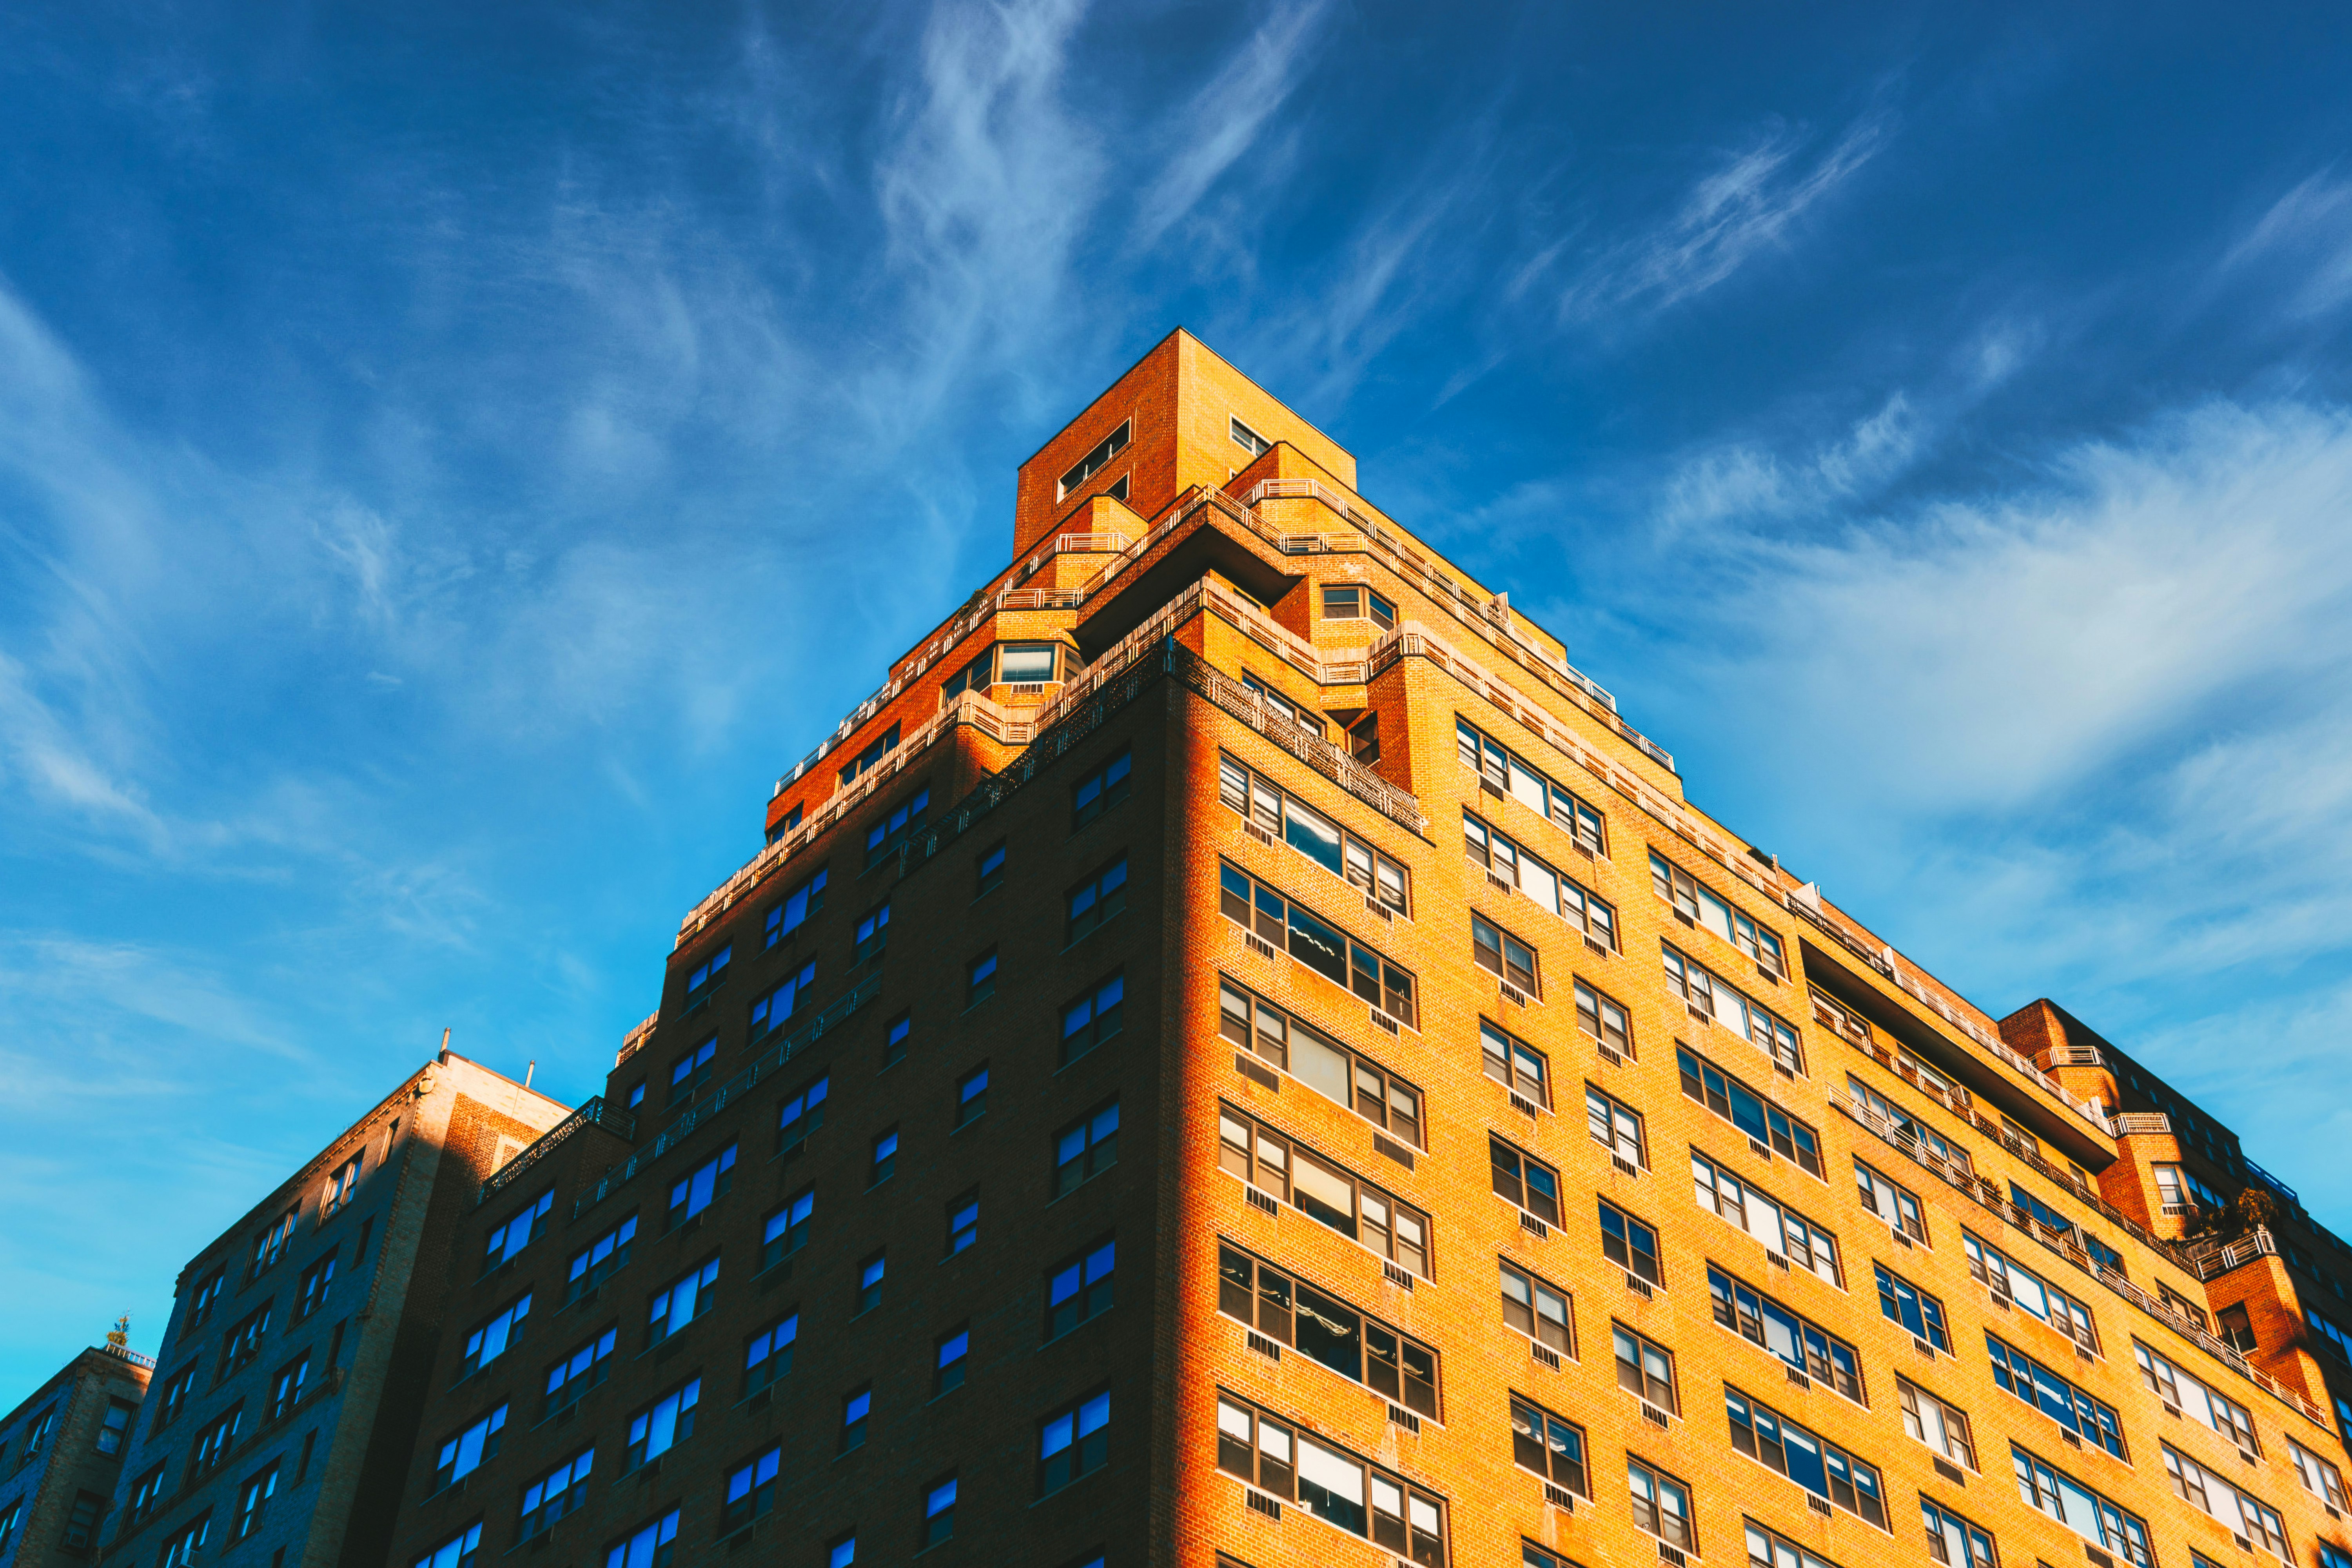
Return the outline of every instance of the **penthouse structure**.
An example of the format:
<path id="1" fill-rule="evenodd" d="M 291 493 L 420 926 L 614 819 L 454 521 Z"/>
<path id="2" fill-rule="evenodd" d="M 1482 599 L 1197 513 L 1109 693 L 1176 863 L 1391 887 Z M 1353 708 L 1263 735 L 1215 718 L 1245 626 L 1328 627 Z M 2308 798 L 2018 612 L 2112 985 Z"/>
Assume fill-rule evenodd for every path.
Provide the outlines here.
<path id="1" fill-rule="evenodd" d="M 0 1563 L 11 1568 L 41 1568 L 88 1559 L 115 1493 L 123 1457 L 154 1363 L 129 1349 L 126 1329 L 119 1324 L 101 1345 L 83 1350 L 0 1422 Z"/>
<path id="2" fill-rule="evenodd" d="M 184 1568 L 220 1562 L 269 1568 L 359 1567 L 382 1563 L 425 1391 L 424 1373 L 438 1354 L 447 1264 L 457 1232 L 471 1228 L 480 1183 L 562 1118 L 567 1108 L 446 1049 L 407 1079 L 190 1261 L 178 1276 L 173 1314 L 154 1361 L 154 1382 L 121 1465 L 101 1559 L 110 1564 Z"/>
<path id="3" fill-rule="evenodd" d="M 1755 1563 L 1775 1568 L 2352 1565 L 2342 1494 L 2350 1258 L 2210 1118 L 2052 1003 L 1988 1015 L 1685 797 L 1675 763 L 1538 628 L 1363 498 L 1353 457 L 1181 331 L 1157 346 L 1019 468 L 1011 563 L 908 652 L 767 802 L 764 848 L 684 919 L 655 1014 L 625 1039 L 603 1095 L 485 1182 L 459 1231 L 449 1311 L 389 1533 L 394 1568 L 464 1568 L 516 1552 L 611 1568 L 727 1561 L 1284 1568 Z"/>

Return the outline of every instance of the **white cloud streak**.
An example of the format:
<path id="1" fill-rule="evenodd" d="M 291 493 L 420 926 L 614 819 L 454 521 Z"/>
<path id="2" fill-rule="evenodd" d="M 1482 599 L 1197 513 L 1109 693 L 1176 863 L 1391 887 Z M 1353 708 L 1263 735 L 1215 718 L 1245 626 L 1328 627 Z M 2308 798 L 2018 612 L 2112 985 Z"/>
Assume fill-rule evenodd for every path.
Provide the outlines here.
<path id="1" fill-rule="evenodd" d="M 2266 264 L 2271 270 L 2301 274 L 2284 300 L 2290 315 L 2305 319 L 2330 312 L 2352 299 L 2352 180 L 2336 180 L 2331 168 L 2310 175 L 2280 198 L 2223 258 L 2223 271 L 2248 270 Z"/>
<path id="2" fill-rule="evenodd" d="M 1171 136 L 1178 150 L 1139 201 L 1135 245 L 1148 248 L 1193 209 L 1211 187 L 1247 153 L 1300 82 L 1328 6 L 1328 0 L 1301 0 L 1278 6 L 1192 99 L 1173 115 Z"/>

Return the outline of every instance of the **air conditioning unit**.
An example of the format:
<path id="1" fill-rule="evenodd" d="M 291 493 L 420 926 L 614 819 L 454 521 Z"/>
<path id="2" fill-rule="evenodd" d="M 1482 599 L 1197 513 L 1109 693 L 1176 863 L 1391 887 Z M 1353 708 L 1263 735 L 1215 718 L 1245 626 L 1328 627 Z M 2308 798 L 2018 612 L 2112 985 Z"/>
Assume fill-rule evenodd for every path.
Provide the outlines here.
<path id="1" fill-rule="evenodd" d="M 1547 1501 L 1553 1507 L 1570 1513 L 1574 1511 L 1574 1495 L 1554 1483 L 1545 1482 L 1544 1491 Z"/>
<path id="2" fill-rule="evenodd" d="M 1605 944 L 1588 934 L 1584 939 L 1586 948 L 1596 956 L 1606 959 L 1615 956 L 1612 951 Z"/>
<path id="3" fill-rule="evenodd" d="M 1507 981 L 1497 981 L 1501 995 L 1506 999 L 1522 1007 L 1529 1006 L 1529 999 L 1527 994 L 1517 986 Z"/>
<path id="4" fill-rule="evenodd" d="M 1246 1343 L 1248 1350 L 1276 1363 L 1279 1363 L 1282 1354 L 1280 1343 L 1255 1331 L 1247 1331 L 1246 1335 Z"/>
<path id="5" fill-rule="evenodd" d="M 1391 1035 L 1400 1034 L 1402 1022 L 1377 1007 L 1370 1007 L 1370 1020 L 1374 1026 Z"/>
<path id="6" fill-rule="evenodd" d="M 1784 1363 L 1784 1371 L 1787 1381 L 1801 1389 L 1809 1390 L 1811 1385 L 1811 1379 L 1807 1373 L 1794 1366 Z"/>
<path id="7" fill-rule="evenodd" d="M 1531 1215 L 1522 1211 L 1519 1217 L 1520 1226 L 1538 1240 L 1548 1239 L 1549 1231 L 1545 1222 Z"/>
<path id="8" fill-rule="evenodd" d="M 1641 1406 L 1643 1417 L 1649 1424 L 1661 1430 L 1667 1430 L 1669 1420 L 1668 1413 L 1644 1401 Z"/>
<path id="9" fill-rule="evenodd" d="M 1538 1342 L 1530 1342 L 1531 1358 L 1555 1373 L 1562 1370 L 1561 1359 L 1557 1352 Z"/>
<path id="10" fill-rule="evenodd" d="M 1383 1259 L 1382 1264 L 1384 1277 L 1389 1283 L 1407 1292 L 1412 1291 L 1414 1288 L 1414 1277 L 1408 1271 L 1392 1262 Z"/>
<path id="11" fill-rule="evenodd" d="M 1387 1405 L 1387 1417 L 1390 1423 L 1399 1426 L 1416 1436 L 1421 1434 L 1421 1416 L 1393 1403 Z"/>
<path id="12" fill-rule="evenodd" d="M 1621 1067 L 1624 1065 L 1624 1057 L 1613 1047 L 1605 1043 L 1596 1042 L 1598 1052 L 1601 1058 L 1612 1065 Z"/>
<path id="13" fill-rule="evenodd" d="M 1272 1196 L 1253 1186 L 1244 1184 L 1244 1198 L 1255 1207 L 1258 1208 L 1271 1217 L 1278 1217 L 1280 1210 L 1279 1203 Z"/>
<path id="14" fill-rule="evenodd" d="M 1277 841 L 1272 832 L 1257 823 L 1245 821 L 1243 825 L 1249 836 L 1269 848 L 1276 847 Z"/>
<path id="15" fill-rule="evenodd" d="M 1627 1176 L 1638 1178 L 1641 1169 L 1632 1161 L 1620 1152 L 1612 1151 L 1611 1156 L 1612 1166 L 1621 1173 Z"/>
<path id="16" fill-rule="evenodd" d="M 1654 1300 L 1654 1289 L 1648 1280 L 1630 1271 L 1624 1271 L 1624 1284 L 1629 1290 L 1645 1300 Z"/>
<path id="17" fill-rule="evenodd" d="M 1751 1137 L 1748 1142 L 1752 1153 L 1769 1164 L 1773 1157 L 1772 1152 L 1768 1145 Z"/>
<path id="18" fill-rule="evenodd" d="M 1538 1113 L 1538 1108 L 1534 1102 L 1516 1091 L 1508 1091 L 1508 1100 L 1513 1109 L 1531 1118 L 1536 1117 Z"/>
<path id="19" fill-rule="evenodd" d="M 1790 1259 L 1782 1253 L 1768 1248 L 1765 1255 L 1768 1264 L 1785 1272 L 1790 1268 Z"/>
<path id="20" fill-rule="evenodd" d="M 1255 932 L 1244 931 L 1243 934 L 1245 946 L 1260 956 L 1271 960 L 1278 957 L 1277 950 L 1267 941 Z"/>
<path id="21" fill-rule="evenodd" d="M 1914 1336 L 1912 1342 L 1917 1353 L 1930 1360 L 1934 1359 L 1936 1352 L 1933 1345 L 1923 1337 Z"/>

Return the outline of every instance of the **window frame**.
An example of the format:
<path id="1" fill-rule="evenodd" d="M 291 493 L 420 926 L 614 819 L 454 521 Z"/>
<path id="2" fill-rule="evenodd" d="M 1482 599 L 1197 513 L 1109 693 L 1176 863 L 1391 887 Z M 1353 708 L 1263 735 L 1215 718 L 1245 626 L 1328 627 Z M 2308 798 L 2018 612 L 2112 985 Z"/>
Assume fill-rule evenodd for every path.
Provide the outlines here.
<path id="1" fill-rule="evenodd" d="M 1957 1355 L 1950 1335 L 1948 1316 L 1945 1312 L 1941 1299 L 1923 1289 L 1880 1261 L 1873 1260 L 1874 1273 L 1883 1317 L 1905 1329 L 1916 1340 L 1945 1354 Z M 1906 1290 L 1915 1303 L 1920 1324 L 1916 1327 L 1903 1313 L 1903 1299 Z"/>
<path id="2" fill-rule="evenodd" d="M 1089 984 L 1077 997 L 1062 1005 L 1057 1013 L 1060 1027 L 1057 1068 L 1065 1068 L 1118 1038 L 1124 1031 L 1124 967 Z"/>
<path id="3" fill-rule="evenodd" d="M 1043 1342 L 1049 1343 L 1076 1330 L 1116 1305 L 1116 1234 L 1104 1236 L 1045 1270 Z M 1078 1305 L 1064 1322 L 1063 1306 L 1074 1301 Z"/>
<path id="4" fill-rule="evenodd" d="M 1418 983 L 1414 974 L 1282 891 L 1228 861 L 1220 859 L 1220 913 L 1304 968 L 1366 1002 L 1389 1019 L 1418 1032 Z M 1301 942 L 1327 943 L 1332 953 L 1327 963 L 1303 955 L 1292 944 L 1295 932 Z M 1246 918 L 1236 917 L 1233 910 L 1238 902 Z"/>
<path id="5" fill-rule="evenodd" d="M 1630 1275 L 1640 1278 L 1654 1289 L 1665 1289 L 1658 1228 L 1604 1198 L 1597 1200 L 1601 1217 L 1601 1254 Z M 1650 1245 L 1646 1250 L 1634 1245 L 1635 1233 L 1646 1234 Z M 1612 1232 L 1609 1221 L 1612 1214 L 1619 1220 L 1622 1231 Z M 1639 1264 L 1646 1257 L 1649 1266 L 1647 1271 Z M 1617 1252 L 1610 1250 L 1612 1240 L 1617 1244 Z"/>
<path id="6" fill-rule="evenodd" d="M 1678 1080 L 1684 1097 L 1695 1100 L 1752 1142 L 1762 1143 L 1776 1157 L 1787 1159 L 1801 1172 L 1827 1184 L 1819 1130 L 1748 1085 L 1745 1080 L 1680 1041 L 1676 1042 Z M 1741 1105 L 1736 1095 L 1743 1095 L 1755 1103 L 1758 1122 L 1765 1131 L 1762 1138 L 1738 1116 Z"/>
<path id="7" fill-rule="evenodd" d="M 1563 1214 L 1561 1204 L 1563 1189 L 1559 1169 L 1526 1152 L 1511 1141 L 1490 1130 L 1490 1187 L 1496 1196 L 1504 1198 L 1525 1215 L 1554 1229 L 1559 1228 Z"/>
<path id="8" fill-rule="evenodd" d="M 1647 847 L 1654 896 L 1667 905 L 1686 926 L 1707 930 L 1777 980 L 1785 981 L 1790 973 L 1785 947 L 1779 931 L 1751 916 L 1651 844 Z M 1719 910 L 1724 924 L 1719 930 L 1707 917 Z M 1740 940 L 1743 924 L 1747 941 Z"/>
<path id="9" fill-rule="evenodd" d="M 1587 1079 L 1584 1083 L 1588 1135 L 1616 1157 L 1627 1157 L 1637 1170 L 1650 1169 L 1645 1119 L 1639 1110 Z M 1631 1121 L 1632 1153 L 1628 1157 L 1622 1142 L 1627 1136 L 1622 1121 Z"/>
<path id="10" fill-rule="evenodd" d="M 1132 444 L 1134 417 L 1130 414 L 1101 441 L 1085 454 L 1075 466 L 1061 476 L 1057 485 L 1056 504 L 1066 500 L 1108 467 L 1116 457 Z"/>
<path id="11" fill-rule="evenodd" d="M 1694 1196 L 1697 1205 L 1725 1221 L 1793 1267 L 1801 1266 L 1833 1289 L 1844 1291 L 1842 1250 L 1836 1236 L 1728 1165 L 1692 1145 L 1689 1153 Z M 1777 1247 L 1758 1229 L 1762 1222 L 1779 1242 Z M 1773 1218 L 1763 1220 L 1767 1209 Z"/>
<path id="12" fill-rule="evenodd" d="M 1620 1389 L 1672 1415 L 1682 1415 L 1675 1369 L 1675 1352 L 1662 1342 L 1653 1339 L 1618 1319 L 1611 1319 L 1612 1353 Z M 1662 1378 L 1651 1369 L 1653 1357 L 1663 1362 L 1665 1370 Z M 1630 1360 L 1626 1352 L 1629 1343 L 1635 1352 Z M 1664 1398 L 1655 1397 L 1658 1387 L 1663 1387 Z"/>
<path id="13" fill-rule="evenodd" d="M 1506 746 L 1456 712 L 1456 760 L 1494 786 L 1497 792 L 1508 795 L 1570 836 L 1570 839 L 1596 857 L 1608 858 L 1606 816 L 1597 807 L 1543 772 L 1531 766 L 1514 750 Z M 1539 795 L 1540 804 L 1529 798 L 1524 789 Z"/>
<path id="14" fill-rule="evenodd" d="M 1780 1474 L 1807 1492 L 1891 1535 L 1890 1514 L 1883 1469 L 1803 1423 L 1791 1420 L 1774 1407 L 1727 1382 L 1723 1388 L 1733 1448 Z M 1816 1492 L 1788 1456 L 1791 1432 L 1811 1442 L 1822 1467 L 1822 1490 Z M 1748 1420 L 1741 1419 L 1741 1405 L 1746 1405 Z M 1779 1452 L 1777 1464 L 1767 1447 Z M 1748 1441 L 1740 1441 L 1743 1429 Z"/>
<path id="15" fill-rule="evenodd" d="M 1124 850 L 1065 894 L 1066 917 L 1065 947 L 1071 945 L 1097 931 L 1125 910 L 1129 870 L 1129 856 Z"/>
<path id="16" fill-rule="evenodd" d="M 1107 1468 L 1110 1415 L 1110 1389 L 1104 1384 L 1057 1408 L 1037 1423 L 1036 1495 L 1039 1500 L 1055 1495 L 1080 1480 Z M 1066 1454 L 1074 1456 L 1067 1467 L 1056 1467 L 1055 1461 Z M 1066 1436 L 1057 1429 L 1067 1426 Z"/>
<path id="17" fill-rule="evenodd" d="M 1806 1052 L 1800 1027 L 1695 959 L 1675 944 L 1661 938 L 1660 947 L 1668 989 L 1712 1026 L 1723 1028 L 1765 1054 L 1776 1066 L 1797 1077 L 1807 1077 Z M 1725 1020 L 1720 995 L 1727 992 L 1744 1015 L 1738 1026 Z"/>
<path id="18" fill-rule="evenodd" d="M 762 915 L 764 947 L 771 948 L 792 934 L 823 909 L 829 866 L 821 866 L 791 888 Z"/>
<path id="19" fill-rule="evenodd" d="M 1402 1559 L 1431 1568 L 1441 1568 L 1450 1560 L 1446 1500 L 1391 1469 L 1367 1460 L 1296 1420 L 1282 1415 L 1223 1386 L 1217 1384 L 1217 1471 L 1278 1500 L 1298 1506 L 1322 1521 Z M 1322 1507 L 1300 1494 L 1305 1467 L 1300 1461 L 1300 1447 L 1310 1443 L 1339 1464 L 1354 1467 L 1361 1479 L 1360 1528 L 1334 1516 L 1337 1502 Z M 1265 1437 L 1268 1425 L 1289 1461 L 1274 1460 L 1261 1466 L 1261 1455 L 1277 1451 Z M 1247 1473 L 1234 1468 L 1235 1447 L 1246 1456 Z M 1396 1499 L 1396 1509 L 1382 1509 L 1382 1489 Z M 1237 1442 L 1230 1423 L 1234 1417 L 1244 1423 Z M 1332 1495 L 1318 1484 L 1317 1490 L 1327 1498 Z M 1432 1529 L 1423 1530 L 1423 1514 Z"/>
<path id="20" fill-rule="evenodd" d="M 1129 797 L 1132 782 L 1132 746 L 1123 745 L 1072 784 L 1072 832 L 1083 828 Z"/>
<path id="21" fill-rule="evenodd" d="M 1634 1525 L 1642 1531 L 1688 1554 L 1698 1552 L 1695 1492 L 1687 1484 L 1663 1468 L 1628 1452 L 1627 1458 Z M 1680 1507 L 1671 1511 L 1661 1505 L 1661 1496 L 1669 1491 L 1678 1496 Z"/>
<path id="22" fill-rule="evenodd" d="M 1416 1150 L 1426 1150 L 1427 1098 L 1419 1087 L 1397 1076 L 1383 1064 L 1220 972 L 1219 1024 L 1221 1037 L 1332 1102 Z M 1326 1083 L 1294 1071 L 1292 1040 L 1303 1032 L 1315 1047 L 1339 1056 L 1351 1098 L 1344 1100 L 1331 1095 Z M 1368 1097 L 1381 1108 L 1377 1117 L 1362 1107 Z M 1410 1115 L 1397 1100 L 1400 1094 L 1411 1104 Z"/>
<path id="23" fill-rule="evenodd" d="M 1971 1422 L 1965 1411 L 1898 1373 L 1896 1378 L 1898 1405 L 1906 1436 L 1950 1462 L 1973 1474 L 1981 1474 Z M 1928 1407 L 1933 1406 L 1937 1431 L 1943 1435 L 1941 1442 L 1930 1437 L 1927 1430 Z"/>
<path id="24" fill-rule="evenodd" d="M 1613 954 L 1622 951 L 1620 937 L 1622 927 L 1617 906 L 1571 874 L 1561 870 L 1483 816 L 1465 806 L 1462 811 L 1464 857 L 1509 885 L 1514 892 L 1577 931 L 1582 939 Z"/>
<path id="25" fill-rule="evenodd" d="M 1443 1424 L 1443 1375 L 1440 1351 L 1289 1268 L 1274 1264 L 1220 1235 L 1218 1262 L 1218 1311 L 1223 1317 L 1279 1343 L 1356 1385 L 1431 1422 Z M 1300 1320 L 1325 1326 L 1337 1321 L 1335 1312 L 1357 1319 L 1353 1333 L 1342 1336 L 1325 1331 L 1331 1355 L 1300 1342 Z M 1352 1373 L 1331 1358 L 1345 1341 L 1352 1341 Z M 1377 1337 L 1390 1342 L 1384 1357 L 1376 1346 Z M 1415 1375 L 1414 1362 L 1426 1367 L 1426 1376 Z M 1319 1305 L 1308 1306 L 1307 1297 L 1311 1295 Z"/>
<path id="26" fill-rule="evenodd" d="M 1510 1258 L 1497 1258 L 1498 1289 L 1505 1327 L 1567 1359 L 1578 1361 L 1573 1293 L 1554 1284 Z M 1547 1319 L 1543 1299 L 1548 1294 L 1559 1304 L 1560 1315 L 1556 1321 Z M 1525 1300 L 1516 1300 L 1507 1281 L 1515 1279 L 1528 1291 Z M 1559 1342 L 1542 1331 L 1549 1322 L 1558 1328 Z M 1528 1320 L 1525 1325 L 1515 1320 L 1515 1311 Z"/>
<path id="27" fill-rule="evenodd" d="M 1049 1145 L 1054 1154 L 1050 1183 L 1054 1202 L 1071 1194 L 1116 1165 L 1118 1129 L 1118 1098 L 1115 1095 L 1056 1131 Z M 1074 1178 L 1066 1176 L 1073 1165 L 1084 1166 Z M 1073 1151 L 1068 1141 L 1075 1136 L 1080 1140 Z M 1097 1160 L 1097 1151 L 1108 1148 L 1108 1155 Z"/>
<path id="28" fill-rule="evenodd" d="M 1481 1067 L 1486 1077 L 1548 1110 L 1554 1109 L 1551 1094 L 1551 1069 L 1548 1054 L 1481 1016 L 1480 1022 Z M 1535 1079 L 1532 1092 L 1522 1076 L 1523 1058 L 1534 1060 Z M 1502 1050 L 1496 1049 L 1496 1041 L 1502 1043 Z"/>
<path id="29" fill-rule="evenodd" d="M 1473 909 L 1470 914 L 1473 963 L 1535 1000 L 1542 999 L 1541 957 L 1535 946 Z M 1482 929 L 1492 940 L 1481 942 Z M 1522 963 L 1514 961 L 1524 954 Z"/>
<path id="30" fill-rule="evenodd" d="M 1508 1395 L 1514 1466 L 1588 1501 L 1592 1501 L 1589 1436 L 1582 1424 L 1556 1414 L 1539 1403 L 1512 1390 Z M 1559 1447 L 1558 1439 L 1563 1434 L 1572 1439 L 1572 1454 Z M 1530 1463 L 1530 1450 L 1542 1460 L 1538 1463 Z"/>
<path id="31" fill-rule="evenodd" d="M 1717 1325 L 1763 1351 L 1780 1363 L 1866 1409 L 1869 1404 L 1861 1352 L 1855 1345 L 1711 1260 L 1706 1266 L 1711 1317 Z M 1775 1335 L 1766 1328 L 1771 1321 L 1801 1359 L 1794 1363 L 1774 1346 Z"/>
<path id="32" fill-rule="evenodd" d="M 1434 1224 L 1427 1213 L 1397 1199 L 1390 1190 L 1358 1176 L 1352 1169 L 1320 1153 L 1314 1146 L 1281 1132 L 1222 1099 L 1219 1104 L 1219 1165 L 1225 1173 L 1344 1237 L 1413 1275 L 1433 1280 Z M 1297 1200 L 1297 1184 L 1294 1173 L 1302 1159 L 1320 1172 L 1318 1180 L 1347 1184 L 1353 1207 L 1349 1227 L 1336 1226 Z M 1417 1248 L 1398 1238 L 1410 1220 L 1422 1239 Z M 1281 1172 L 1279 1190 L 1269 1189 L 1261 1179 L 1268 1170 Z M 1386 1247 L 1374 1245 L 1359 1233 L 1369 1228 L 1386 1238 Z M 1385 1218 L 1368 1217 L 1366 1194 L 1372 1194 L 1370 1207 L 1384 1211 Z M 1237 1146 L 1231 1136 L 1234 1130 L 1243 1132 L 1247 1142 Z M 1247 1167 L 1246 1172 L 1234 1168 L 1236 1158 Z M 1318 1207 L 1328 1206 L 1318 1198 Z"/>
<path id="33" fill-rule="evenodd" d="M 1392 915 L 1412 920 L 1413 906 L 1411 867 L 1349 826 L 1333 812 L 1312 805 L 1228 751 L 1219 751 L 1219 798 L 1222 805 L 1289 850 L 1342 881 Z"/>

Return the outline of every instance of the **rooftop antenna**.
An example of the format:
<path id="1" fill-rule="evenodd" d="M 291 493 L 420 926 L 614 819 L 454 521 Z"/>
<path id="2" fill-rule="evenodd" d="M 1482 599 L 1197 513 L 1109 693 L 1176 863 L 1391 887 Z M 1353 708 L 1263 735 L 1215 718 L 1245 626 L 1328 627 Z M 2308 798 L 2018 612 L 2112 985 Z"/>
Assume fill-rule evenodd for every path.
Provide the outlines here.
<path id="1" fill-rule="evenodd" d="M 451 1032 L 449 1026 L 445 1026 L 440 1049 L 440 1056 L 445 1061 L 448 1053 Z"/>
<path id="2" fill-rule="evenodd" d="M 528 1090 L 531 1085 L 532 1077 L 535 1072 L 535 1058 L 531 1058 L 528 1066 L 524 1086 Z"/>

